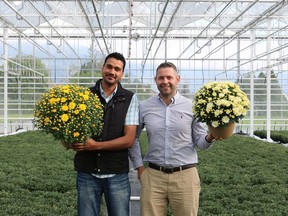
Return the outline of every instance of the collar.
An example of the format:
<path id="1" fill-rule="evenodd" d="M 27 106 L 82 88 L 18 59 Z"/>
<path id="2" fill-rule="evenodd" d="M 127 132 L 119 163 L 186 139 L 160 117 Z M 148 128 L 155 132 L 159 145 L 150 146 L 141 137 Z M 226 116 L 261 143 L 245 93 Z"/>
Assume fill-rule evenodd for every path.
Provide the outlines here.
<path id="1" fill-rule="evenodd" d="M 101 85 L 101 81 L 100 83 L 99 87 L 100 85 L 100 90 L 101 96 L 105 99 L 106 103 L 108 103 L 116 93 L 118 88 L 118 84 L 116 87 L 112 93 L 112 94 L 107 97 L 106 96 L 106 95 Z"/>
<path id="2" fill-rule="evenodd" d="M 177 91 L 175 95 L 171 98 L 171 102 L 172 100 L 171 104 L 176 104 L 178 100 L 180 97 L 180 93 Z M 165 104 L 163 100 L 161 99 L 160 94 L 159 92 L 158 96 L 158 100 L 162 103 Z"/>

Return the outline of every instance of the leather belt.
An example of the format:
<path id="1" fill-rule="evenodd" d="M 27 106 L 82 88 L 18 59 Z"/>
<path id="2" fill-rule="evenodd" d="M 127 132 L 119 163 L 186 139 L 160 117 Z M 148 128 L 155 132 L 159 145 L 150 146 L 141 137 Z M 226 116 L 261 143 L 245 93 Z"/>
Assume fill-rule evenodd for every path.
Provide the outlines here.
<path id="1" fill-rule="evenodd" d="M 171 174 L 171 173 L 187 169 L 191 168 L 196 166 L 198 164 L 190 164 L 178 167 L 167 167 L 159 166 L 155 164 L 151 163 L 149 163 L 148 166 L 149 167 L 156 170 L 161 171 L 167 174 Z"/>

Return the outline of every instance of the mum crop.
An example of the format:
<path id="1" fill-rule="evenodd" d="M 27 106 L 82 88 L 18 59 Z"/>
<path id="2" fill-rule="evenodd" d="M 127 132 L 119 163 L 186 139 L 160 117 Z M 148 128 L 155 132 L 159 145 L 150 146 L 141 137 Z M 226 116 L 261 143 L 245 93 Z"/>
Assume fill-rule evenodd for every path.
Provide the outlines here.
<path id="1" fill-rule="evenodd" d="M 59 140 L 64 143 L 84 142 L 92 135 L 97 135 L 101 133 L 103 125 L 102 121 L 103 117 L 103 107 L 97 95 L 93 94 L 88 88 L 82 87 L 75 84 L 70 84 L 66 85 L 58 85 L 53 87 L 47 92 L 43 94 L 41 98 L 37 101 L 34 112 L 34 118 L 33 122 L 36 128 L 44 130 L 44 132 L 52 134 L 56 140 Z"/>
<path id="2" fill-rule="evenodd" d="M 200 121 L 210 125 L 215 128 L 225 126 L 229 124 L 229 122 L 237 122 L 245 116 L 250 107 L 250 103 L 247 96 L 240 88 L 236 83 L 225 81 L 220 82 L 211 82 L 204 85 L 198 91 L 195 96 L 193 110 L 196 118 Z"/>

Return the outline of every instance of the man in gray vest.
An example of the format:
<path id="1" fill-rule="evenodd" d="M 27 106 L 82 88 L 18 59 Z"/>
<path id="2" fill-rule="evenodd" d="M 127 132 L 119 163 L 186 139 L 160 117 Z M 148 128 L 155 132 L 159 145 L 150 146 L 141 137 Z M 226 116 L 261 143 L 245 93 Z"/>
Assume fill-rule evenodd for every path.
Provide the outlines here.
<path id="1" fill-rule="evenodd" d="M 128 149 L 133 145 L 139 118 L 138 103 L 137 97 L 134 93 L 123 88 L 120 82 L 124 74 L 124 70 L 126 62 L 122 54 L 118 53 L 111 53 L 106 58 L 102 70 L 102 79 L 98 80 L 94 86 L 89 89 L 94 93 L 97 94 L 101 102 L 104 106 L 103 129 L 102 134 L 98 136 L 93 136 L 86 141 L 84 145 L 80 143 L 73 144 L 72 147 L 76 152 L 74 162 L 75 170 L 77 171 L 78 211 L 78 216 L 100 216 L 100 210 L 101 200 L 104 193 L 108 214 L 112 216 L 129 216 L 129 206 L 131 190 L 128 175 L 129 170 Z"/>

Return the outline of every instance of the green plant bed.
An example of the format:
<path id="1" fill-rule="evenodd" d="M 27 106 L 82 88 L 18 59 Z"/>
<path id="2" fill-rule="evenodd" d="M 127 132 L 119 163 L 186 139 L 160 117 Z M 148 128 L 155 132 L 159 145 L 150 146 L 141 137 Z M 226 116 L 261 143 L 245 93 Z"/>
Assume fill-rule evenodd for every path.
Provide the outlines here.
<path id="1" fill-rule="evenodd" d="M 288 131 L 281 130 L 279 131 L 271 131 L 270 137 L 273 141 L 281 143 L 288 143 Z M 254 131 L 254 135 L 255 135 L 263 139 L 266 139 L 267 137 L 267 131 L 265 130 L 256 130 L 258 131 Z"/>
<path id="2" fill-rule="evenodd" d="M 201 187 L 199 216 L 216 215 L 230 215 L 239 216 L 248 215 L 275 216 L 286 215 L 288 211 L 288 166 L 288 148 L 283 146 L 269 143 L 238 135 L 234 135 L 229 139 L 217 142 L 208 150 L 198 150 L 199 162 L 198 168 L 201 181 Z M 74 151 L 67 151 L 58 141 L 54 141 L 52 137 L 40 131 L 30 131 L 11 136 L 0 137 L 0 156 L 1 160 L 0 173 L 0 216 L 28 215 L 33 216 L 72 216 L 77 215 L 75 180 L 76 173 L 73 168 Z M 147 149 L 147 141 L 145 137 L 141 137 L 143 154 Z"/>
<path id="3" fill-rule="evenodd" d="M 21 215 L 35 215 L 49 216 L 53 215 L 70 216 L 77 215 L 76 210 L 75 172 L 73 168 L 73 158 L 74 152 L 66 150 L 59 142 L 54 140 L 51 136 L 39 131 L 30 131 L 11 136 L 0 137 L 0 156 L 1 160 L 0 173 L 0 215 L 4 216 Z"/>
<path id="4" fill-rule="evenodd" d="M 215 143 L 211 148 L 205 151 L 198 151 L 200 163 L 198 167 L 201 180 L 202 190 L 201 189 L 199 215 L 257 215 L 261 216 L 265 215 L 269 216 L 284 215 L 288 212 L 288 190 L 287 186 L 288 180 L 288 169 L 287 165 L 288 159 L 288 148 L 282 146 L 256 140 L 238 135 L 234 135 L 232 138 Z"/>

